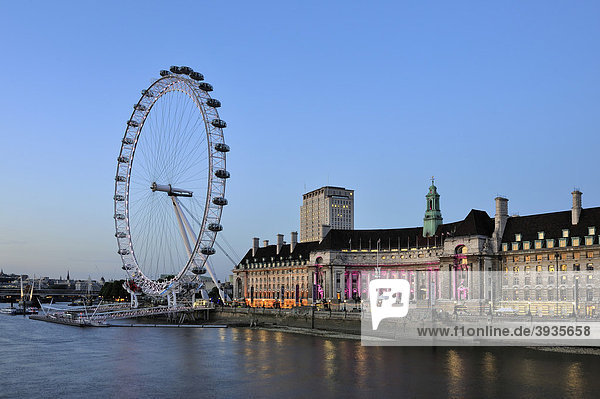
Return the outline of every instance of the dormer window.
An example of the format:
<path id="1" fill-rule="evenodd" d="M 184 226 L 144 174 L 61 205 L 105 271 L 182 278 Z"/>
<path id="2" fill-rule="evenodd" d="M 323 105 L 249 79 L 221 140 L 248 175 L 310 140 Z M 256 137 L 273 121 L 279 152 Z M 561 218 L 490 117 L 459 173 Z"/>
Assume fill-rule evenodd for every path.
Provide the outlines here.
<path id="1" fill-rule="evenodd" d="M 520 242 L 522 237 L 520 233 L 516 234 L 515 235 L 515 241 Z"/>
<path id="2" fill-rule="evenodd" d="M 546 247 L 549 248 L 554 248 L 554 239 L 547 239 L 546 242 Z"/>
<path id="3" fill-rule="evenodd" d="M 569 230 L 567 229 L 563 229 L 562 232 L 562 237 L 565 238 L 569 237 Z"/>
<path id="4" fill-rule="evenodd" d="M 580 238 L 578 237 L 573 237 L 572 240 L 572 246 L 579 246 L 580 244 Z"/>
<path id="5" fill-rule="evenodd" d="M 538 240 L 543 240 L 545 237 L 545 233 L 542 231 L 537 233 L 538 236 Z"/>
<path id="6" fill-rule="evenodd" d="M 566 247 L 567 243 L 567 238 L 560 238 L 559 241 L 559 247 Z"/>
<path id="7" fill-rule="evenodd" d="M 588 235 L 595 235 L 596 233 L 596 228 L 594 227 L 588 227 Z"/>
<path id="8" fill-rule="evenodd" d="M 508 243 L 503 243 L 502 246 L 502 251 L 508 251 Z"/>

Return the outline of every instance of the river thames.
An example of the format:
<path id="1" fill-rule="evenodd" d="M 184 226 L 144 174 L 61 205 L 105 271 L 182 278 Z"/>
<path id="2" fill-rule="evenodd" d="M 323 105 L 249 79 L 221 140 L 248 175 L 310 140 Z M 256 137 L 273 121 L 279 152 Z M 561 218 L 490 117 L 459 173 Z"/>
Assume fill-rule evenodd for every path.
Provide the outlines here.
<path id="1" fill-rule="evenodd" d="M 509 398 L 532 397 L 597 397 L 600 390 L 600 360 L 598 356 L 551 353 L 521 348 L 474 348 L 362 347 L 359 340 L 332 339 L 274 331 L 244 328 L 79 328 L 30 320 L 22 316 L 0 315 L 0 380 L 2 398 L 46 397 L 51 398 L 158 398 L 183 397 L 228 398 L 439 397 L 504 397 Z"/>

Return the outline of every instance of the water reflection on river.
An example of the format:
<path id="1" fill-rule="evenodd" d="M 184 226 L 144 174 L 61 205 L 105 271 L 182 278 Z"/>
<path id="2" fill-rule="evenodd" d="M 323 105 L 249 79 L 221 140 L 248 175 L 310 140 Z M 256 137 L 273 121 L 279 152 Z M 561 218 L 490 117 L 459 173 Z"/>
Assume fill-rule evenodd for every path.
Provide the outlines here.
<path id="1" fill-rule="evenodd" d="M 359 341 L 339 340 L 253 329 L 183 329 L 137 328 L 84 329 L 33 321 L 21 317 L 1 316 L 0 321 L 0 373 L 2 377 L 0 397 L 210 397 L 271 397 L 275 398 L 308 397 L 466 397 L 591 397 L 600 391 L 600 359 L 596 356 L 579 356 L 535 351 L 519 348 L 462 348 L 362 347 Z"/>

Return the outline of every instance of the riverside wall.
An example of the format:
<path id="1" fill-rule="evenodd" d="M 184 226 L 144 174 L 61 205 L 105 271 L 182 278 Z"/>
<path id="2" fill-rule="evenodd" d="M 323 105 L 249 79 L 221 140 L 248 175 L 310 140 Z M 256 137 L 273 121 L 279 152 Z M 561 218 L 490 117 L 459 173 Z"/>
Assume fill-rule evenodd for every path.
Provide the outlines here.
<path id="1" fill-rule="evenodd" d="M 352 312 L 315 310 L 310 307 L 301 307 L 290 309 L 246 308 L 228 308 L 224 307 L 215 309 L 210 312 L 210 322 L 239 326 L 290 327 L 309 329 L 315 329 L 347 333 L 348 334 L 360 334 L 361 328 L 361 316 L 360 312 Z"/>

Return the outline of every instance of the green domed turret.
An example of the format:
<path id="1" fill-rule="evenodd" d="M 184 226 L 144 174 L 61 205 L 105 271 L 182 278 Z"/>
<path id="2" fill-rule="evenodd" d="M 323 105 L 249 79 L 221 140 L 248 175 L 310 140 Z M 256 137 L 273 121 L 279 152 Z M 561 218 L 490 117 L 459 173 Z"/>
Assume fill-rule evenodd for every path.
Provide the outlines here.
<path id="1" fill-rule="evenodd" d="M 424 219 L 423 232 L 423 237 L 434 236 L 438 227 L 442 224 L 443 220 L 441 213 L 439 200 L 440 196 L 437 192 L 437 188 L 434 184 L 434 179 L 432 176 L 432 182 L 427 195 L 426 196 L 427 202 L 427 206 Z"/>

